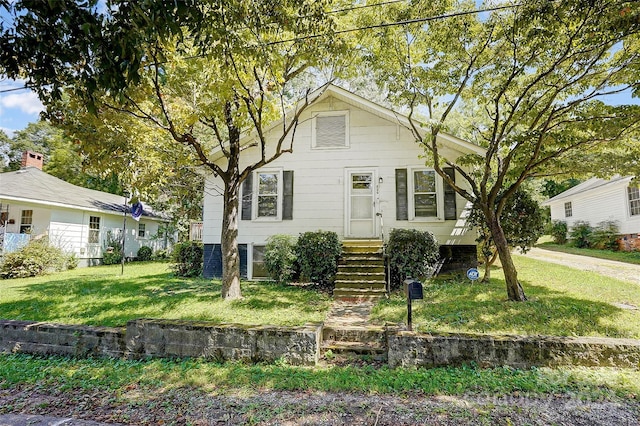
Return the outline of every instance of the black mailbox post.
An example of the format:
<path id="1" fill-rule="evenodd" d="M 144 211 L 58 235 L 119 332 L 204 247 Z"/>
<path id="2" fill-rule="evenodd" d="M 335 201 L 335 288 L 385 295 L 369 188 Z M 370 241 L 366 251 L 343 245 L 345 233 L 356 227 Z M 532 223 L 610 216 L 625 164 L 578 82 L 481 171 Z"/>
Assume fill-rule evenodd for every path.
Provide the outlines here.
<path id="1" fill-rule="evenodd" d="M 408 314 L 407 316 L 408 330 L 412 332 L 412 300 L 416 300 L 423 299 L 423 287 L 421 282 L 412 279 L 408 279 L 404 281 L 405 292 L 407 299 L 407 306 Z"/>

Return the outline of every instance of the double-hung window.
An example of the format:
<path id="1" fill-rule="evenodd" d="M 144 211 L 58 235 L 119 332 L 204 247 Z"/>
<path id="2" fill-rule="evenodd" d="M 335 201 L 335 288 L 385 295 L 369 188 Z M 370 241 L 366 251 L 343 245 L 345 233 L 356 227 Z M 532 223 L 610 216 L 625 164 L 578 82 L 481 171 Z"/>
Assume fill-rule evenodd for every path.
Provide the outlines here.
<path id="1" fill-rule="evenodd" d="M 572 202 L 565 202 L 564 205 L 565 217 L 572 217 Z"/>
<path id="2" fill-rule="evenodd" d="M 443 202 L 443 191 L 442 180 L 435 170 L 429 169 L 412 169 L 410 176 L 410 219 L 421 220 L 442 220 L 444 207 Z"/>
<path id="3" fill-rule="evenodd" d="M 33 210 L 22 210 L 21 215 L 20 230 L 18 231 L 22 234 L 26 234 L 31 233 L 32 229 L 33 219 Z"/>
<path id="4" fill-rule="evenodd" d="M 256 211 L 256 218 L 273 219 L 281 219 L 282 175 L 282 171 L 260 171 L 256 172 Z"/>
<path id="5" fill-rule="evenodd" d="M 100 244 L 100 217 L 94 216 L 90 216 L 89 221 L 89 229 L 88 240 L 89 244 Z"/>
<path id="6" fill-rule="evenodd" d="M 636 216 L 640 215 L 640 189 L 637 187 L 628 187 L 628 194 L 630 214 L 632 216 Z"/>
<path id="7" fill-rule="evenodd" d="M 139 223 L 138 226 L 138 237 L 141 238 L 145 238 L 146 234 L 146 224 L 142 223 Z"/>

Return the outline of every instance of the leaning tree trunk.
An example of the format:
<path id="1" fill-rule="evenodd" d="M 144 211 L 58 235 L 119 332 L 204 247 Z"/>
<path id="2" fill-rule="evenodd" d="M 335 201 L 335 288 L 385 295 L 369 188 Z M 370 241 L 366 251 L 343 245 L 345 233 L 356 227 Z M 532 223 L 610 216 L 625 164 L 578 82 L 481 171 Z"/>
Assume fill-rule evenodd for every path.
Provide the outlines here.
<path id="1" fill-rule="evenodd" d="M 498 252 L 496 251 L 490 256 L 486 256 L 485 259 L 484 263 L 485 267 L 484 272 L 484 277 L 479 281 L 483 283 L 487 283 L 490 281 L 491 275 L 491 268 L 495 262 L 498 256 Z"/>
<path id="2" fill-rule="evenodd" d="M 513 301 L 526 301 L 527 299 L 523 289 L 517 278 L 517 271 L 513 262 L 510 249 L 503 231 L 496 217 L 490 218 L 488 223 L 502 266 L 504 274 L 508 296 L 508 300 Z"/>
<path id="3" fill-rule="evenodd" d="M 222 269 L 222 297 L 226 300 L 238 299 L 242 297 L 240 283 L 240 261 L 237 241 L 238 229 L 238 212 L 239 204 L 238 191 L 239 185 L 236 179 L 229 183 L 225 182 L 222 232 L 221 237 Z"/>

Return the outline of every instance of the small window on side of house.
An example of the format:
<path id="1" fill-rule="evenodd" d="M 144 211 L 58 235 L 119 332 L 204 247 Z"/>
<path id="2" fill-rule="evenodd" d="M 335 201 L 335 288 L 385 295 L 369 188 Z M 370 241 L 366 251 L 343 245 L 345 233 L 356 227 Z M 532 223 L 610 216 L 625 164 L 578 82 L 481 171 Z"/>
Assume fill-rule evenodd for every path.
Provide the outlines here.
<path id="1" fill-rule="evenodd" d="M 139 223 L 138 226 L 138 237 L 141 238 L 145 238 L 146 234 L 146 224 L 142 223 Z"/>
<path id="2" fill-rule="evenodd" d="M 33 210 L 22 210 L 21 214 L 21 218 L 20 227 L 19 233 L 24 234 L 26 234 L 31 233 L 32 229 L 33 219 Z"/>
<path id="3" fill-rule="evenodd" d="M 565 217 L 572 217 L 572 203 L 570 202 L 566 202 L 564 203 Z"/>
<path id="4" fill-rule="evenodd" d="M 349 120 L 348 111 L 330 111 L 316 114 L 312 121 L 312 147 L 316 149 L 326 149 L 345 148 L 349 146 Z"/>
<path id="5" fill-rule="evenodd" d="M 630 214 L 632 216 L 640 216 L 640 189 L 637 187 L 628 187 L 628 194 Z"/>
<path id="6" fill-rule="evenodd" d="M 100 217 L 90 216 L 89 221 L 89 229 L 88 240 L 89 244 L 100 244 Z"/>

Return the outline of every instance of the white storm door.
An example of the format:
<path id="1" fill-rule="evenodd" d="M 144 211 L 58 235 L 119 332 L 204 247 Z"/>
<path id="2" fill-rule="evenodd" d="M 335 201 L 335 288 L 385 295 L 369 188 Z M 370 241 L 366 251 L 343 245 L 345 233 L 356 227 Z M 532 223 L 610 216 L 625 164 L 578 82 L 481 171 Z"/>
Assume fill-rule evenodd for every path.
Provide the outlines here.
<path id="1" fill-rule="evenodd" d="M 347 211 L 345 212 L 346 218 L 347 236 L 353 238 L 368 238 L 375 237 L 375 172 L 371 170 L 347 170 L 346 177 L 347 193 L 346 205 Z"/>

